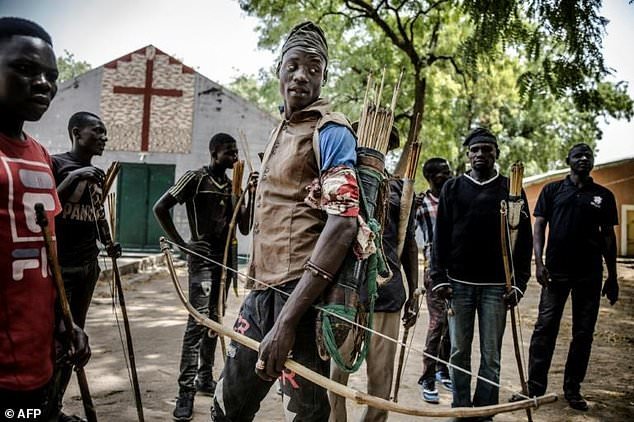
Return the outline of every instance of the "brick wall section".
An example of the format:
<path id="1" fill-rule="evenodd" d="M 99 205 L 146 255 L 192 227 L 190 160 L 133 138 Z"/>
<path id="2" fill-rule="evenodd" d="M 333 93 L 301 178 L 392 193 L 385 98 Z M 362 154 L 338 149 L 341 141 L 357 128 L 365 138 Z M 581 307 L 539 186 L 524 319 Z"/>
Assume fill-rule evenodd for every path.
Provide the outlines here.
<path id="1" fill-rule="evenodd" d="M 150 112 L 149 139 L 149 152 L 186 153 L 191 150 L 194 97 L 194 82 L 195 76 L 193 71 L 151 45 L 105 65 L 103 70 L 101 100 L 101 113 L 109 131 L 109 148 L 121 151 L 140 151 L 144 106 L 144 96 L 137 94 L 115 93 L 114 86 L 144 88 L 146 84 L 146 67 L 148 59 L 153 59 L 152 88 L 178 90 L 183 93 L 178 96 L 170 96 L 152 95 Z"/>

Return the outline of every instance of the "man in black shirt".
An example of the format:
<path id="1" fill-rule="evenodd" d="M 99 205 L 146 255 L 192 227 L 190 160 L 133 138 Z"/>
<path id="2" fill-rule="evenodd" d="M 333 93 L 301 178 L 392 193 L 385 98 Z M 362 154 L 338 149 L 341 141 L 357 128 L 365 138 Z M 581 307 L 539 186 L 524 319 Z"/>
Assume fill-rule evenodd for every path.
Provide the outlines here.
<path id="1" fill-rule="evenodd" d="M 572 338 L 565 368 L 563 387 L 566 399 L 572 408 L 586 411 L 588 407 L 580 392 L 580 385 L 585 376 L 590 355 L 594 329 L 598 314 L 601 293 L 607 297 L 611 305 L 618 300 L 618 287 L 616 269 L 616 240 L 613 227 L 619 223 L 614 195 L 607 189 L 593 182 L 590 176 L 594 161 L 593 152 L 587 144 L 577 144 L 569 151 L 566 161 L 570 168 L 570 174 L 563 180 L 547 184 L 540 194 L 535 210 L 534 247 L 536 262 L 536 278 L 542 286 L 538 318 L 531 340 L 529 355 L 529 394 L 542 395 L 546 392 L 548 371 L 550 366 L 562 315 L 568 296 L 572 296 Z M 602 257 L 606 260 L 608 275 L 602 290 Z M 545 266 L 543 260 L 545 231 L 549 225 L 548 245 Z"/>
<path id="2" fill-rule="evenodd" d="M 495 136 L 486 129 L 477 128 L 468 135 L 463 144 L 468 148 L 467 155 L 471 164 L 471 170 L 460 176 L 445 183 L 440 195 L 433 243 L 430 276 L 432 280 L 432 292 L 449 301 L 455 315 L 448 319 L 451 345 L 450 372 L 453 385 L 453 407 L 487 406 L 498 403 L 498 388 L 478 379 L 473 400 L 471 396 L 471 376 L 455 368 L 471 369 L 471 347 L 476 312 L 478 317 L 481 356 L 479 375 L 498 384 L 499 380 L 501 350 L 506 318 L 506 307 L 515 305 L 525 290 L 530 274 L 530 264 L 532 240 L 529 214 L 525 206 L 522 212 L 513 259 L 516 283 L 513 294 L 506 295 L 504 270 L 502 257 L 500 223 L 500 202 L 508 198 L 510 182 L 495 169 L 495 162 L 499 153 Z"/>
<path id="3" fill-rule="evenodd" d="M 231 218 L 233 213 L 232 194 L 232 181 L 226 176 L 226 171 L 232 168 L 238 159 L 238 151 L 235 139 L 228 134 L 218 133 L 212 137 L 209 143 L 210 164 L 199 169 L 187 171 L 154 205 L 155 216 L 169 238 L 177 244 L 183 247 L 186 253 L 194 252 L 217 262 L 222 262 Z M 206 328 L 189 316 L 183 339 L 179 379 L 179 392 L 173 416 L 175 421 L 188 421 L 192 419 L 194 395 L 197 391 L 202 394 L 212 396 L 216 385 L 212 373 L 217 336 L 208 336 Z M 221 267 L 190 253 L 188 257 L 189 277 L 189 301 L 197 310 L 213 319 L 218 320 L 217 307 L 220 290 Z M 175 227 L 169 210 L 179 203 L 185 203 L 192 241 L 186 243 Z M 247 211 L 251 205 L 251 195 L 255 187 L 256 177 L 252 175 L 249 182 L 249 203 L 247 207 L 242 206 L 238 223 L 240 230 L 244 235 L 248 233 L 249 215 Z"/>
<path id="4" fill-rule="evenodd" d="M 92 188 L 95 192 L 95 198 L 101 203 L 104 172 L 90 163 L 93 157 L 102 155 L 107 141 L 107 131 L 105 125 L 98 116 L 81 110 L 69 118 L 68 131 L 72 146 L 71 151 L 52 156 L 53 170 L 62 209 L 56 218 L 56 231 L 58 256 L 65 288 L 74 322 L 80 327 L 84 327 L 87 313 L 100 271 L 97 258 L 99 251 L 97 240 L 110 248 L 120 249 L 119 244 L 111 244 L 109 229 L 105 224 L 96 221 L 95 206 L 102 206 L 93 203 L 90 192 Z M 54 381 L 50 396 L 51 405 L 61 410 L 64 393 L 71 377 L 72 367 L 59 358 L 54 375 Z M 60 413 L 59 421 L 72 421 L 74 417 Z"/>

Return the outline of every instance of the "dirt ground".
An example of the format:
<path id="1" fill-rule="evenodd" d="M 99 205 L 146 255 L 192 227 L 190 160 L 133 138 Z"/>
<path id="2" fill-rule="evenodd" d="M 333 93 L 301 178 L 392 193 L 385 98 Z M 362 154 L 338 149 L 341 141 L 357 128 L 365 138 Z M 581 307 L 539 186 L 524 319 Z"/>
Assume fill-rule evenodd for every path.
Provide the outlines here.
<path id="1" fill-rule="evenodd" d="M 566 309 L 550 374 L 550 391 L 560 395 L 560 401 L 534 411 L 534 421 L 634 421 L 634 377 L 632 369 L 634 364 L 634 260 L 619 262 L 620 300 L 613 308 L 603 299 L 587 376 L 581 390 L 590 403 L 589 412 L 574 411 L 567 406 L 561 390 L 565 358 L 571 335 L 570 306 Z M 181 341 L 186 319 L 186 312 L 179 302 L 164 267 L 153 272 L 124 277 L 126 300 L 131 324 L 146 421 L 170 421 L 177 391 L 177 378 Z M 136 421 L 136 410 L 123 356 L 122 343 L 113 311 L 108 282 L 100 281 L 88 316 L 87 329 L 94 354 L 86 369 L 99 419 L 103 422 Z M 412 405 L 427 406 L 420 398 L 417 382 L 421 369 L 421 359 L 427 323 L 427 315 L 424 305 L 413 336 L 413 346 L 407 361 L 399 395 L 399 403 Z M 502 357 L 502 364 L 500 400 L 505 402 L 519 385 L 510 331 L 508 326 Z M 536 317 L 540 288 L 533 278 L 530 283 L 526 298 L 521 302 L 523 340 L 526 352 Z M 256 421 L 284 421 L 280 397 L 272 390 L 263 402 Z M 83 413 L 76 384 L 72 381 L 66 396 L 65 408 L 68 413 Z M 194 422 L 209 421 L 210 397 L 196 397 Z M 230 297 L 225 323 L 231 325 L 235 319 L 239 304 L 245 294 L 241 292 L 241 298 Z M 365 366 L 349 380 L 352 387 L 365 391 Z M 523 412 L 496 415 L 495 421 L 518 421 L 527 419 Z M 348 402 L 348 415 L 350 420 L 357 420 L 362 410 L 361 406 Z M 441 402 L 438 406 L 450 406 L 451 395 L 440 388 Z M 410 421 L 418 418 L 391 413 L 389 421 Z M 182 285 L 186 286 L 186 270 L 179 268 Z M 479 354 L 474 346 L 473 367 L 477 368 Z M 215 362 L 223 362 L 219 346 Z M 222 368 L 221 363 L 214 371 L 214 376 L 218 377 Z"/>

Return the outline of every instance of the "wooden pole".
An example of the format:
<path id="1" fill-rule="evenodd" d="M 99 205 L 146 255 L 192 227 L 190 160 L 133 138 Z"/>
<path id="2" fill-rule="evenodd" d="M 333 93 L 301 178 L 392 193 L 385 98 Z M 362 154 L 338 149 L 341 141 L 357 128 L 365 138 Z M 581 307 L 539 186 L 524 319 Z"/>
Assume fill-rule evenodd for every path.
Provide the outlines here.
<path id="1" fill-rule="evenodd" d="M 74 324 L 61 273 L 61 269 L 58 261 L 56 248 L 53 243 L 48 224 L 48 219 L 42 203 L 36 203 L 35 206 L 36 219 L 37 223 L 41 228 L 45 242 L 45 248 L 48 261 L 50 265 L 62 313 L 62 316 L 65 327 L 66 340 L 69 348 L 73 343 L 73 330 Z M 86 376 L 83 367 L 75 366 L 74 368 L 77 378 L 84 409 L 88 422 L 97 422 L 97 417 Z"/>

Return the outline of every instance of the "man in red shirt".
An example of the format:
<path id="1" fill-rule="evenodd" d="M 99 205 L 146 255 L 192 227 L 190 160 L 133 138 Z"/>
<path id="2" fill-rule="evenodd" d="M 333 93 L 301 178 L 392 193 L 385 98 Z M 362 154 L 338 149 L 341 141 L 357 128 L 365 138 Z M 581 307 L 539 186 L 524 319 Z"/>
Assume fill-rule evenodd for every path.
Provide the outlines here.
<path id="1" fill-rule="evenodd" d="M 56 292 L 47 260 L 41 228 L 36 223 L 34 205 L 41 202 L 48 214 L 52 232 L 54 232 L 54 216 L 61 210 L 51 169 L 51 159 L 46 149 L 23 131 L 24 121 L 38 121 L 47 109 L 57 90 L 56 81 L 58 73 L 51 38 L 38 24 L 19 18 L 0 18 L 0 342 L 0 415 L 5 418 L 19 417 L 20 413 L 31 408 L 36 420 L 45 420 L 43 413 L 46 389 L 53 373 L 54 345 L 55 332 L 65 329 L 58 326 L 55 316 Z M 75 364 L 84 365 L 90 355 L 86 334 L 78 327 L 73 327 L 73 344 L 69 355 Z"/>

